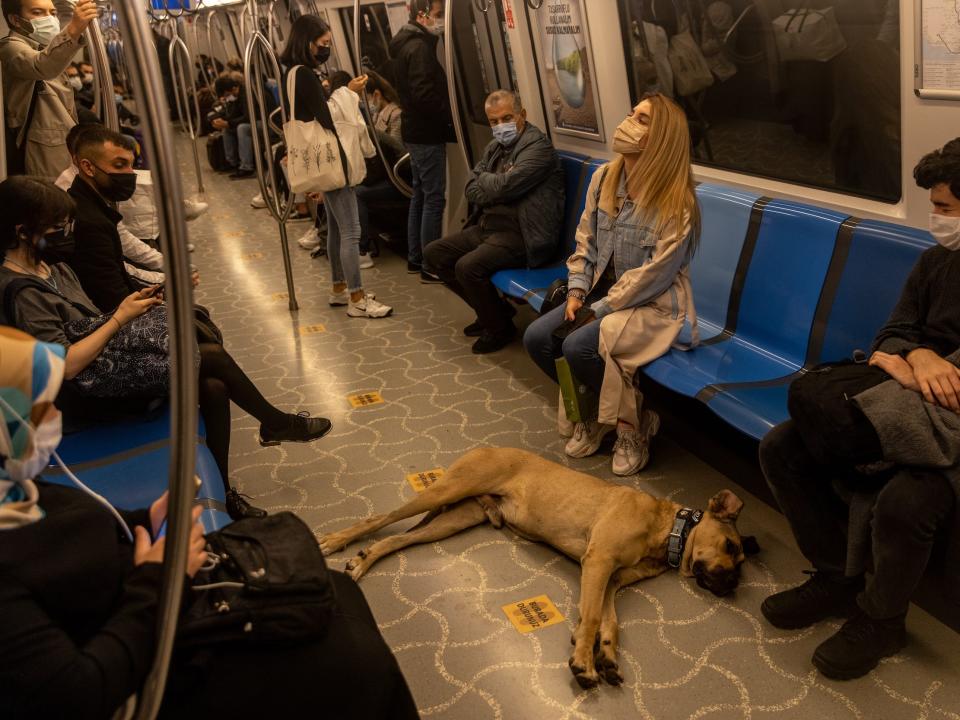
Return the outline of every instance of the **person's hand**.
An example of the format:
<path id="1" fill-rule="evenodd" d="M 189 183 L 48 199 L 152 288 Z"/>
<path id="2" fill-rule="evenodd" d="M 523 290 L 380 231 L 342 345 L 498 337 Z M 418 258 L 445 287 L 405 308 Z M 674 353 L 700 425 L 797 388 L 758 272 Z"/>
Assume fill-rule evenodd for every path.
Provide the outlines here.
<path id="1" fill-rule="evenodd" d="M 909 353 L 906 359 L 913 371 L 919 386 L 919 390 L 927 401 L 949 409 L 955 412 L 960 412 L 960 368 L 945 360 L 929 349 L 919 348 Z"/>
<path id="2" fill-rule="evenodd" d="M 221 118 L 215 118 L 211 121 L 211 125 L 215 128 L 221 130 L 229 128 L 229 123 L 225 120 Z"/>
<path id="3" fill-rule="evenodd" d="M 191 513 L 192 523 L 187 559 L 187 575 L 192 579 L 207 560 L 206 545 L 202 525 L 198 522 L 202 510 L 201 506 L 194 506 Z M 146 563 L 162 564 L 166 537 L 162 538 L 152 543 L 150 533 L 140 525 L 134 529 L 135 538 L 134 557 L 135 567 Z"/>
<path id="4" fill-rule="evenodd" d="M 141 526 L 134 527 L 135 542 L 134 553 L 134 562 L 135 566 L 139 566 L 145 563 L 151 563 L 162 564 L 165 544 L 165 538 L 161 538 L 155 542 L 152 542 L 150 534 L 146 529 Z"/>
<path id="5" fill-rule="evenodd" d="M 364 89 L 368 81 L 368 75 L 364 74 L 352 79 L 347 86 L 350 90 L 359 95 Z"/>
<path id="6" fill-rule="evenodd" d="M 94 0 L 79 0 L 75 6 L 73 15 L 66 29 L 74 40 L 78 40 L 85 31 L 90 22 L 98 17 L 98 9 Z"/>
<path id="7" fill-rule="evenodd" d="M 152 537 L 156 538 L 163 522 L 166 518 L 168 514 L 168 502 L 169 494 L 166 490 L 151 506 L 149 510 L 150 524 L 151 522 Z"/>
<path id="8" fill-rule="evenodd" d="M 574 296 L 568 295 L 564 317 L 568 321 L 575 321 L 576 312 L 583 306 L 584 302 L 579 298 Z"/>
<path id="9" fill-rule="evenodd" d="M 191 280 L 193 287 L 197 287 L 200 283 L 200 276 L 199 271 L 195 270 L 191 274 Z"/>
<path id="10" fill-rule="evenodd" d="M 878 367 L 888 374 L 905 388 L 919 392 L 920 386 L 917 380 L 912 367 L 903 357 L 878 351 L 873 353 L 869 360 L 869 365 Z"/>
<path id="11" fill-rule="evenodd" d="M 206 544 L 203 527 L 199 522 L 199 518 L 203 509 L 199 506 L 194 506 L 192 510 L 192 519 L 193 523 L 190 535 L 190 542 L 187 559 L 187 575 L 192 579 L 207 561 Z"/>
<path id="12" fill-rule="evenodd" d="M 121 327 L 136 318 L 144 314 L 151 308 L 162 303 L 162 299 L 156 295 L 161 286 L 154 286 L 133 293 L 126 297 L 113 315 Z"/>

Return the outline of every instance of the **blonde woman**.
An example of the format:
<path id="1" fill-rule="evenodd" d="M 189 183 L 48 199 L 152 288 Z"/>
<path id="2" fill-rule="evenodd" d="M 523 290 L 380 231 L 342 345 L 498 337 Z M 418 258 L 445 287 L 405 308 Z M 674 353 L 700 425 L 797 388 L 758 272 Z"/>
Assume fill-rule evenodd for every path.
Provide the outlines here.
<path id="1" fill-rule="evenodd" d="M 642 398 L 632 386 L 636 370 L 667 352 L 675 343 L 687 317 L 697 327 L 687 268 L 699 241 L 700 218 L 691 170 L 689 129 L 683 111 L 674 102 L 659 93 L 645 97 L 616 129 L 612 147 L 617 157 L 594 174 L 587 193 L 586 206 L 576 233 L 576 249 L 568 260 L 568 297 L 566 305 L 551 311 L 530 325 L 523 340 L 530 357 L 556 382 L 556 358 L 565 358 L 574 376 L 599 396 L 597 419 L 576 424 L 564 451 L 571 457 L 586 457 L 596 452 L 606 434 L 617 429 L 612 468 L 616 475 L 636 474 L 649 462 L 649 443 L 661 423 L 656 413 L 642 408 Z"/>

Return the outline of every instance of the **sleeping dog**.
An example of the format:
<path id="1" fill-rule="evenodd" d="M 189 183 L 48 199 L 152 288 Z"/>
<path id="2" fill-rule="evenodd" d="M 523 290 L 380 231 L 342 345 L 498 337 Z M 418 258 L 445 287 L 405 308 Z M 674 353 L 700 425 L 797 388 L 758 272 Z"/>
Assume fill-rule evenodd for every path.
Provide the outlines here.
<path id="1" fill-rule="evenodd" d="M 728 489 L 711 497 L 706 511 L 693 510 L 637 490 L 591 477 L 519 449 L 483 448 L 468 452 L 451 466 L 444 477 L 397 510 L 367 518 L 342 531 L 323 535 L 319 544 L 325 556 L 341 550 L 349 544 L 392 523 L 424 513 L 429 514 L 409 532 L 384 538 L 361 551 L 347 564 L 347 570 L 356 581 L 379 559 L 410 545 L 436 541 L 488 521 L 498 528 L 505 525 L 519 536 L 551 545 L 582 564 L 579 623 L 572 640 L 575 647 L 569 665 L 578 683 L 585 688 L 596 686 L 601 676 L 613 686 L 624 682 L 617 663 L 618 629 L 614 602 L 617 590 L 634 582 L 661 574 L 672 566 L 718 596 L 726 595 L 736 587 L 745 553 L 754 549 L 753 538 L 741 538 L 734 523 L 744 503 Z"/>

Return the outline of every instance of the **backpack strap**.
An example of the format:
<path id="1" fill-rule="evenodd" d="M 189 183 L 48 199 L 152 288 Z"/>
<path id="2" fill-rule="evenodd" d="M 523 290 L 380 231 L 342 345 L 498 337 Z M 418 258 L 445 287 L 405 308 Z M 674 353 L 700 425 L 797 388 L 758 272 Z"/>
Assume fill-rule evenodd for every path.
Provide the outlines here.
<path id="1" fill-rule="evenodd" d="M 33 120 L 40 90 L 45 84 L 43 80 L 37 80 L 34 85 L 33 90 L 24 123 L 21 127 L 16 140 L 16 149 L 20 150 L 25 144 L 29 130 Z"/>
<path id="2" fill-rule="evenodd" d="M 78 310 L 88 317 L 95 317 L 100 315 L 82 304 L 73 301 L 48 284 L 37 278 L 25 277 L 12 279 L 4 289 L 2 309 L 4 320 L 8 325 L 15 326 L 16 314 L 16 299 L 20 292 L 28 287 L 32 287 L 44 292 L 56 295 L 65 300 Z"/>

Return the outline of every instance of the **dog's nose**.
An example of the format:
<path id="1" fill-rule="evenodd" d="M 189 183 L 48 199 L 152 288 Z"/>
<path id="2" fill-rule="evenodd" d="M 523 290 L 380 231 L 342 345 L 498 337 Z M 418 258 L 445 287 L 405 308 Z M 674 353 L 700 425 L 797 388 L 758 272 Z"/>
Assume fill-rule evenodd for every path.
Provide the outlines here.
<path id="1" fill-rule="evenodd" d="M 693 563 L 692 571 L 695 575 L 699 575 L 703 574 L 705 569 L 704 564 L 702 560 L 698 560 Z"/>

